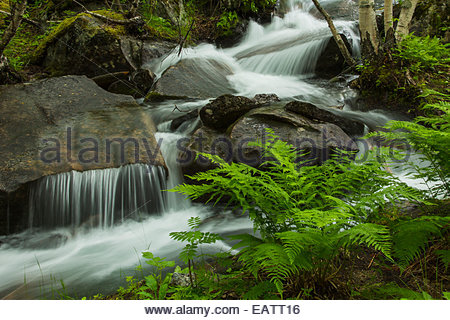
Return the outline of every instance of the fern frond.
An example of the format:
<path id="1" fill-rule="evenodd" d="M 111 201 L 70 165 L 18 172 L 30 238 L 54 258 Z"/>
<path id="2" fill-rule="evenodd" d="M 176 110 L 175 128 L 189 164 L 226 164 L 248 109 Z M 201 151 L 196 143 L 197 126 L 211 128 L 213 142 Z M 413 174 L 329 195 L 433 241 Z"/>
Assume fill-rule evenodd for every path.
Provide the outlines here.
<path id="1" fill-rule="evenodd" d="M 345 247 L 356 244 L 363 244 L 372 247 L 377 250 L 383 253 L 386 257 L 391 258 L 391 253 L 392 241 L 390 231 L 387 227 L 380 225 L 368 223 L 362 223 L 364 224 L 359 224 L 351 228 L 340 233 L 338 237 L 341 244 Z"/>
<path id="2" fill-rule="evenodd" d="M 435 236 L 441 236 L 441 229 L 450 222 L 450 217 L 430 217 L 428 216 L 401 222 L 392 227 L 393 251 L 393 256 L 398 262 L 400 266 L 405 267 L 413 260 L 419 256 L 425 249 L 429 241 Z"/>

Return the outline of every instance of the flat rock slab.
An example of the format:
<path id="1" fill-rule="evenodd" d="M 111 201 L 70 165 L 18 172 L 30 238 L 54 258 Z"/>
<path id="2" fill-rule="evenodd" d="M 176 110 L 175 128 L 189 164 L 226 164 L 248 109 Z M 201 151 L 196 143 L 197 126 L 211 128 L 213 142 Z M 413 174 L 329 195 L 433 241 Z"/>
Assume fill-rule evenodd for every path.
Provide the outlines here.
<path id="1" fill-rule="evenodd" d="M 156 129 L 150 116 L 129 96 L 110 93 L 100 88 L 91 80 L 84 76 L 68 76 L 38 81 L 33 83 L 10 86 L 0 86 L 0 191 L 11 192 L 16 190 L 22 185 L 45 176 L 74 170 L 81 171 L 116 167 L 134 163 L 146 163 L 159 166 L 166 166 L 154 137 Z"/>
<path id="2" fill-rule="evenodd" d="M 228 82 L 227 77 L 233 73 L 231 69 L 226 65 L 215 60 L 209 59 L 202 59 L 194 58 L 182 60 L 175 65 L 170 67 L 163 73 L 161 77 L 156 83 L 154 88 L 154 92 L 163 96 L 167 96 L 200 99 L 214 98 L 226 94 L 233 94 L 235 91 Z"/>

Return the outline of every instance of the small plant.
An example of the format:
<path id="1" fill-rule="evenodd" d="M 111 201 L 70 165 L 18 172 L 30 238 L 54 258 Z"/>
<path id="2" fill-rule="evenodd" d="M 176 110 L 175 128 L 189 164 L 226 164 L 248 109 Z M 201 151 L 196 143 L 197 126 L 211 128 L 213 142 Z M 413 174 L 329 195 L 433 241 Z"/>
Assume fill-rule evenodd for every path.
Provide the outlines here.
<path id="1" fill-rule="evenodd" d="M 232 34 L 233 30 L 236 26 L 238 24 L 239 20 L 237 13 L 234 11 L 227 11 L 223 13 L 222 14 L 217 24 L 217 27 L 221 29 L 223 34 L 228 36 Z"/>
<path id="2" fill-rule="evenodd" d="M 409 34 L 403 39 L 393 55 L 407 62 L 410 70 L 414 72 L 427 71 L 431 71 L 438 67 L 447 65 L 450 61 L 449 48 L 450 44 L 442 44 L 438 38 L 432 38 L 428 36 L 424 37 L 417 37 L 413 34 Z"/>
<path id="3" fill-rule="evenodd" d="M 165 258 L 156 257 L 150 252 L 143 252 L 143 256 L 146 260 L 147 258 L 146 263 L 152 266 L 156 267 L 156 272 L 150 275 L 145 277 L 145 285 L 143 285 L 138 293 L 141 297 L 156 300 L 161 300 L 166 298 L 173 273 L 167 273 L 163 277 L 163 270 L 167 268 L 171 268 L 175 266 L 175 261 L 166 261 Z"/>
<path id="4" fill-rule="evenodd" d="M 194 258 L 197 257 L 197 249 L 200 244 L 211 244 L 223 239 L 217 234 L 208 232 L 202 232 L 199 230 L 201 222 L 201 219 L 198 217 L 191 217 L 188 221 L 188 226 L 190 227 L 190 231 L 173 232 L 169 234 L 171 238 L 177 241 L 188 242 L 181 252 L 180 255 L 180 259 L 184 262 L 188 264 L 189 275 L 190 279 L 191 285 L 194 285 L 194 281 L 192 272 L 194 264 Z"/>

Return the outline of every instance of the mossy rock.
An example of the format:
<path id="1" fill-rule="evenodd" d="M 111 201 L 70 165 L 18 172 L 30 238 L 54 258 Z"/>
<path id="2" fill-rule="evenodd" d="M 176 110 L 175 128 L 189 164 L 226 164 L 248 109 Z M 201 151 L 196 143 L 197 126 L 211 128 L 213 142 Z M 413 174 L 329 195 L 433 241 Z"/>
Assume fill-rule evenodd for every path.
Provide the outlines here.
<path id="1" fill-rule="evenodd" d="M 166 95 L 155 91 L 151 91 L 146 95 L 145 100 L 145 102 L 162 102 L 168 100 L 180 100 L 189 99 L 188 97 L 184 96 Z"/>
<path id="2" fill-rule="evenodd" d="M 111 72 L 130 70 L 130 66 L 127 60 L 122 53 L 120 42 L 121 37 L 126 35 L 127 31 L 124 25 L 108 23 L 90 15 L 85 13 L 81 13 L 73 17 L 66 19 L 57 26 L 42 42 L 38 47 L 33 55 L 32 60 L 33 64 L 39 64 L 46 68 L 53 76 L 70 75 L 68 74 L 81 75 L 86 75 L 91 77 Z M 124 19 L 122 15 L 106 11 L 101 11 L 96 13 L 118 20 Z"/>

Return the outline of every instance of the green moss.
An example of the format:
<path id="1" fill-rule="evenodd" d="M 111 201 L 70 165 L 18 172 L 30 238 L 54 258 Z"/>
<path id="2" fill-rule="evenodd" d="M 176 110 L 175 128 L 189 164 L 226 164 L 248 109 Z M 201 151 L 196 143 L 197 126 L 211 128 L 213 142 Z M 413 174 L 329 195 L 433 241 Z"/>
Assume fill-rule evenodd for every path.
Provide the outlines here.
<path id="1" fill-rule="evenodd" d="M 9 5 L 9 1 L 7 0 L 0 0 L 0 10 L 6 11 L 9 12 L 10 10 Z"/>
<path id="2" fill-rule="evenodd" d="M 71 26 L 73 22 L 77 20 L 80 15 L 76 15 L 78 16 L 71 17 L 64 20 L 51 31 L 49 35 L 43 39 L 43 40 L 36 49 L 33 55 L 33 62 L 37 63 L 42 57 L 48 45 L 52 43 Z"/>
<path id="3" fill-rule="evenodd" d="M 174 100 L 187 99 L 187 97 L 181 96 L 174 96 L 161 94 L 155 91 L 151 91 L 146 95 L 145 100 L 145 102 L 161 102 L 167 100 Z"/>
<path id="4" fill-rule="evenodd" d="M 111 19 L 117 20 L 121 20 L 125 21 L 126 19 L 123 15 L 123 14 L 115 12 L 111 10 L 96 10 L 98 11 L 93 11 L 91 12 L 96 13 L 102 15 Z"/>
<path id="5" fill-rule="evenodd" d="M 41 58 L 43 57 L 47 47 L 55 41 L 76 21 L 81 18 L 87 17 L 95 19 L 100 23 L 104 23 L 100 19 L 93 17 L 86 13 L 82 13 L 75 16 L 68 18 L 64 20 L 58 25 L 44 38 L 35 51 L 32 59 L 34 63 L 39 63 Z M 98 32 L 98 31 L 105 32 L 105 31 L 115 37 L 126 34 L 126 29 L 124 25 L 114 24 L 101 24 L 98 26 L 94 26 L 90 27 L 88 21 L 84 20 L 83 23 L 86 30 L 90 31 L 92 35 Z M 100 10 L 94 12 L 120 21 L 125 19 L 122 14 L 116 13 L 106 10 Z"/>

